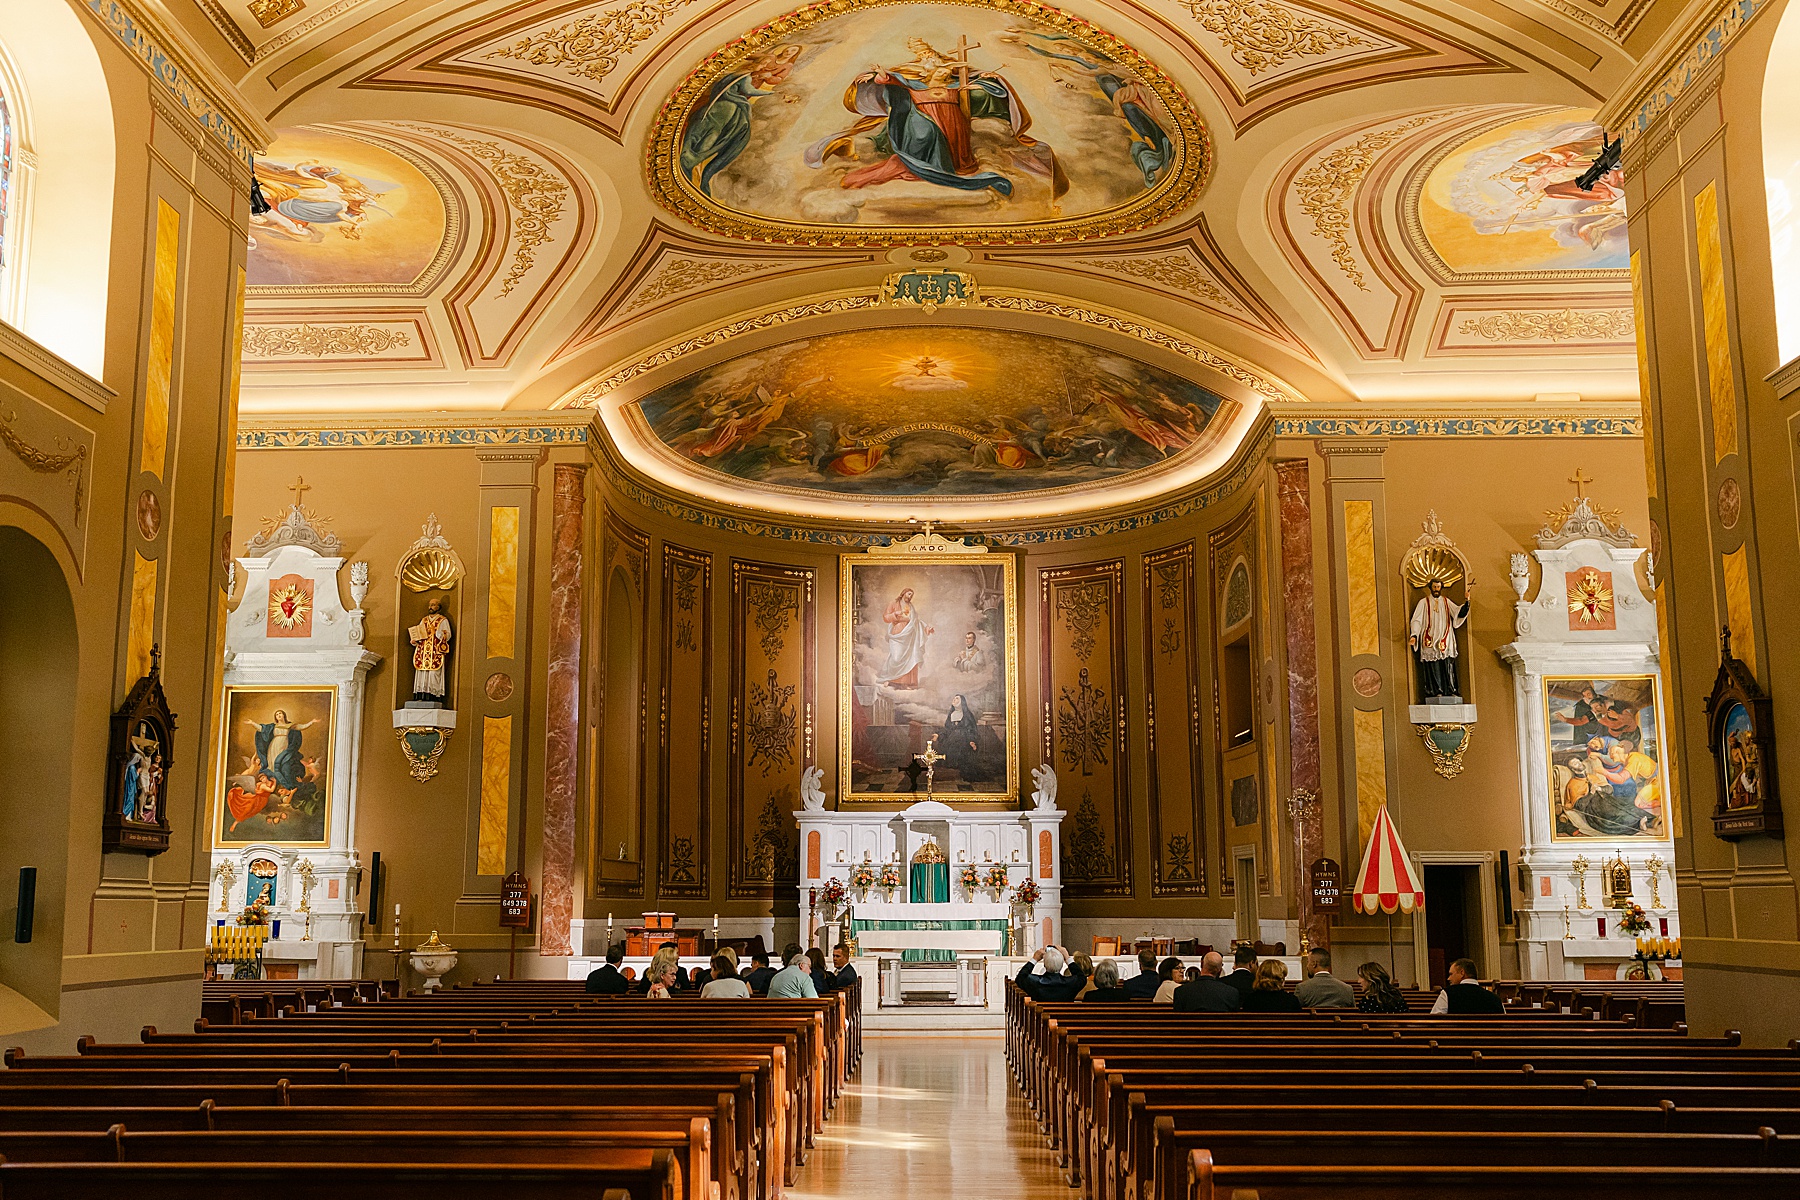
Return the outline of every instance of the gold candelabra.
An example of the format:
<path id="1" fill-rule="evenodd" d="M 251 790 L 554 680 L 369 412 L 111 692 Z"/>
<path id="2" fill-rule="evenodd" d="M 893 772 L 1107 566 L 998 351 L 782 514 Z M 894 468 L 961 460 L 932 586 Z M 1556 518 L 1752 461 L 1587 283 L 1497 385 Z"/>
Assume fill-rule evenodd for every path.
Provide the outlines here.
<path id="1" fill-rule="evenodd" d="M 1584 911 L 1590 907 L 1585 895 L 1585 876 L 1591 865 L 1584 855 L 1580 855 L 1573 860 L 1571 867 L 1577 888 L 1576 903 L 1577 908 Z"/>
<path id="2" fill-rule="evenodd" d="M 218 911 L 224 913 L 229 911 L 229 903 L 230 893 L 236 877 L 236 868 L 232 861 L 224 860 L 218 866 L 217 873 L 221 881 L 221 897 Z"/>
<path id="3" fill-rule="evenodd" d="M 1662 908 L 1659 891 L 1659 876 L 1666 867 L 1665 861 L 1658 855 L 1653 854 L 1645 860 L 1645 869 L 1648 876 L 1651 892 L 1651 908 L 1656 909 Z"/>
<path id="4" fill-rule="evenodd" d="M 310 924 L 311 920 L 310 893 L 314 884 L 315 868 L 309 859 L 302 859 L 294 868 L 295 874 L 299 876 L 301 881 L 301 894 L 297 910 L 304 915 L 304 925 L 302 941 L 310 941 Z"/>
<path id="5" fill-rule="evenodd" d="M 1562 912 L 1565 927 L 1564 940 L 1573 940 L 1573 935 L 1570 920 L 1570 911 L 1569 907 L 1565 902 Z"/>

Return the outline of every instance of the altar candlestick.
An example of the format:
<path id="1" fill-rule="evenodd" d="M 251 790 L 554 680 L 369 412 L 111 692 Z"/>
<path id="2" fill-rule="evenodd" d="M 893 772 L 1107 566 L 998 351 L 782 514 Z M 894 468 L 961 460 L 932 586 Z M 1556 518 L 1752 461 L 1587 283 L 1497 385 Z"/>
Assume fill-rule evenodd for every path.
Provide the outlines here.
<path id="1" fill-rule="evenodd" d="M 394 909 L 394 948 L 397 952 L 400 948 L 400 929 L 401 905 L 396 903 Z"/>

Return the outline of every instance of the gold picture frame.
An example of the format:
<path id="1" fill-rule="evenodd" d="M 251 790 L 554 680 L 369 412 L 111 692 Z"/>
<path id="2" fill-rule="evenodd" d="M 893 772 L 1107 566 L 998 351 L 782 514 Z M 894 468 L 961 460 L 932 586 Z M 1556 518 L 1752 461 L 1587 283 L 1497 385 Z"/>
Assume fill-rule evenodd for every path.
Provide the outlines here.
<path id="1" fill-rule="evenodd" d="M 219 848 L 258 845 L 316 848 L 330 845 L 338 721 L 337 688 L 329 685 L 228 686 L 225 693 L 218 747 L 219 780 L 214 801 L 214 845 Z M 266 754 L 258 741 L 268 737 Z"/>
<path id="2" fill-rule="evenodd" d="M 915 758 L 936 737 L 931 796 L 949 803 L 1017 807 L 1020 796 L 1016 555 L 949 539 L 928 530 L 908 540 L 840 557 L 838 800 L 842 805 L 906 805 L 928 798 L 927 780 Z"/>
<path id="3" fill-rule="evenodd" d="M 1667 726 L 1659 675 L 1651 673 L 1544 675 L 1541 685 L 1552 841 L 1557 844 L 1599 844 L 1668 841 L 1676 820 L 1676 796 L 1669 777 Z M 1635 817 L 1640 827 L 1628 828 Z"/>

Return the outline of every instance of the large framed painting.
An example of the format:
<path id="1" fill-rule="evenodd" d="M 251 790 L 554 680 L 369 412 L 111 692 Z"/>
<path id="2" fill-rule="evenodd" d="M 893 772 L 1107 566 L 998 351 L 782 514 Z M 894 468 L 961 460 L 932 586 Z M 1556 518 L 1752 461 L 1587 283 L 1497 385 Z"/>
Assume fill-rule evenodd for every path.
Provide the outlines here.
<path id="1" fill-rule="evenodd" d="M 896 545 L 843 556 L 840 561 L 840 802 L 909 804 L 932 796 L 950 802 L 1016 804 L 1019 793 L 1015 558 L 1010 554 L 964 545 L 928 531 Z"/>
<path id="2" fill-rule="evenodd" d="M 336 688 L 288 686 L 284 687 L 228 687 L 221 741 L 220 793 L 215 806 L 215 846 L 272 844 L 320 847 L 328 842 L 333 740 L 336 732 Z"/>
<path id="3" fill-rule="evenodd" d="M 1667 784 L 1661 744 L 1664 721 L 1658 676 L 1647 674 L 1611 676 L 1545 676 L 1543 694 L 1554 842 L 1617 841 L 1629 839 L 1668 840 L 1672 826 L 1673 795 Z"/>

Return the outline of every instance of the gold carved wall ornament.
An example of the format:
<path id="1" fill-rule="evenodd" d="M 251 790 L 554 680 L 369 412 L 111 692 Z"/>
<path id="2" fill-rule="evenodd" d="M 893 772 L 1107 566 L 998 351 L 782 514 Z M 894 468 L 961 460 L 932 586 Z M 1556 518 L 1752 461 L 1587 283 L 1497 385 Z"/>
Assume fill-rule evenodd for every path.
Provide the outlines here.
<path id="1" fill-rule="evenodd" d="M 1235 61 L 1253 76 L 1297 58 L 1324 56 L 1335 50 L 1365 45 L 1367 41 L 1352 31 L 1295 10 L 1272 0 L 1177 0 L 1201 27 L 1219 38 Z"/>
<path id="2" fill-rule="evenodd" d="M 448 590 L 456 586 L 465 573 L 465 567 L 458 554 L 443 535 L 441 525 L 433 512 L 429 514 L 422 528 L 422 535 L 414 541 L 398 565 L 397 574 L 402 584 L 411 591 Z"/>
<path id="3" fill-rule="evenodd" d="M 1533 342 L 1558 342 L 1566 340 L 1621 342 L 1635 338 L 1634 312 L 1629 308 L 1613 310 L 1577 310 L 1566 308 L 1559 311 L 1529 310 L 1511 310 L 1463 320 L 1458 328 L 1460 333 L 1502 343 Z"/>
<path id="4" fill-rule="evenodd" d="M 286 17 L 305 8 L 304 0 L 250 0 L 248 6 L 249 12 L 262 28 L 267 29 Z"/>
<path id="5" fill-rule="evenodd" d="M 246 358 L 274 358 L 371 356 L 412 345 L 407 331 L 366 324 L 315 325 L 304 323 L 297 325 L 248 325 L 243 329 L 242 352 Z"/>
<path id="6" fill-rule="evenodd" d="M 13 427 L 18 414 L 10 410 L 0 410 L 0 445 L 4 445 L 29 471 L 39 474 L 54 474 L 67 472 L 74 491 L 74 512 L 79 519 L 82 503 L 83 485 L 88 449 L 86 445 L 77 443 L 69 449 L 67 439 L 59 438 L 59 451 L 52 453 L 41 449 L 25 441 Z"/>
<path id="7" fill-rule="evenodd" d="M 1369 290 L 1361 265 L 1348 241 L 1353 225 L 1350 200 L 1382 152 L 1414 130 L 1438 118 L 1443 113 L 1426 113 L 1384 130 L 1370 131 L 1351 143 L 1332 150 L 1295 178 L 1293 186 L 1302 210 L 1314 222 L 1313 235 L 1327 242 L 1332 260 L 1359 290 Z"/>
<path id="8" fill-rule="evenodd" d="M 506 59 L 559 69 L 573 77 L 600 85 L 618 67 L 623 57 L 658 34 L 670 16 L 693 0 L 633 0 L 620 6 L 586 14 L 554 27 L 533 32 L 510 45 L 485 53 L 486 59 Z"/>
<path id="9" fill-rule="evenodd" d="M 1091 681 L 1088 669 L 1084 666 L 1079 672 L 1076 687 L 1062 687 L 1058 707 L 1058 733 L 1062 763 L 1070 770 L 1079 770 L 1082 775 L 1091 775 L 1095 766 L 1108 765 L 1108 748 L 1112 741 L 1111 710 L 1105 689 L 1095 686 Z"/>
<path id="10" fill-rule="evenodd" d="M 1458 777 L 1463 769 L 1463 757 L 1472 738 L 1474 722 L 1441 722 L 1429 724 L 1415 724 L 1415 729 L 1432 758 L 1434 772 L 1447 779 Z"/>
<path id="11" fill-rule="evenodd" d="M 497 292 L 498 297 L 507 297 L 535 265 L 537 248 L 552 240 L 551 227 L 562 219 L 570 183 L 529 156 L 503 148 L 495 141 L 478 139 L 440 128 L 412 125 L 406 128 L 448 141 L 483 163 L 494 177 L 509 207 L 512 238 L 516 241 L 512 263 Z"/>
<path id="12" fill-rule="evenodd" d="M 766 685 L 750 682 L 745 713 L 744 730 L 748 764 L 761 763 L 762 774 L 766 777 L 777 766 L 792 766 L 794 745 L 799 726 L 797 714 L 793 701 L 797 686 L 779 684 L 777 670 L 769 668 Z"/>
<path id="13" fill-rule="evenodd" d="M 1187 295 L 1222 308 L 1241 310 L 1242 306 L 1212 279 L 1189 254 L 1178 252 L 1156 256 L 1101 258 L 1075 260 L 1077 265 L 1146 282 Z"/>
<path id="14" fill-rule="evenodd" d="M 762 271 L 779 268 L 782 264 L 776 261 L 679 257 L 666 260 L 631 297 L 620 310 L 621 315 L 703 288 Z"/>
<path id="15" fill-rule="evenodd" d="M 1105 579 L 1097 579 L 1057 589 L 1056 613 L 1073 636 L 1069 646 L 1085 664 L 1098 644 L 1094 633 L 1111 614 L 1111 585 Z"/>

